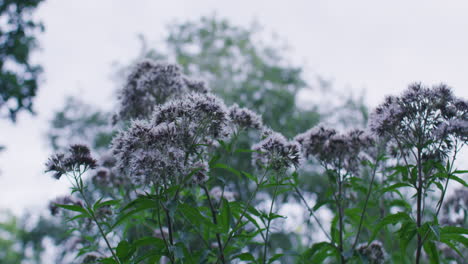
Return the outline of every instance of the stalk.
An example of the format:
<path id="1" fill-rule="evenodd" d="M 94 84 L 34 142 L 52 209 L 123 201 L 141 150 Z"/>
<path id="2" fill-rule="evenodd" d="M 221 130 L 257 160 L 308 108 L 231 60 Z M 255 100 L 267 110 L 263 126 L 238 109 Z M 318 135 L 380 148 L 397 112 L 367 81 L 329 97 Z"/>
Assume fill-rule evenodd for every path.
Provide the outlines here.
<path id="1" fill-rule="evenodd" d="M 418 230 L 421 226 L 422 216 L 421 206 L 422 202 L 422 187 L 423 189 L 422 183 L 423 185 L 422 178 L 422 172 L 421 155 L 421 151 L 418 147 L 418 156 L 417 160 L 418 172 L 418 177 L 417 198 L 417 226 Z M 420 263 L 421 252 L 422 246 L 422 238 L 419 232 L 417 232 L 417 245 L 416 260 L 416 264 Z"/>
<path id="2" fill-rule="evenodd" d="M 213 205 L 208 191 L 205 185 L 201 185 L 202 189 L 204 190 L 206 195 L 208 199 L 208 201 L 212 215 L 212 219 L 214 224 L 217 225 L 217 219 L 216 214 L 217 214 L 215 209 Z M 222 263 L 225 264 L 225 258 L 223 250 L 223 246 L 221 240 L 220 234 L 218 233 L 216 233 L 216 237 L 219 251 L 219 257 Z"/>
<path id="3" fill-rule="evenodd" d="M 376 163 L 373 169 L 371 180 L 368 191 L 366 195 L 365 203 L 361 214 L 360 220 L 356 237 L 352 247 L 353 249 L 356 247 L 360 234 L 362 227 L 363 222 L 364 220 L 365 214 L 370 196 L 375 178 L 376 174 L 377 167 L 377 163 Z"/>
<path id="4" fill-rule="evenodd" d="M 265 242 L 264 246 L 263 261 L 264 264 L 266 263 L 267 252 L 268 246 L 269 232 L 271 221 L 271 216 L 273 209 L 274 204 L 277 194 L 278 186 L 276 183 L 270 207 L 268 218 L 268 221 L 266 229 Z"/>
<path id="5" fill-rule="evenodd" d="M 120 264 L 121 263 L 119 259 L 116 255 L 109 242 L 99 222 L 96 217 L 91 205 L 89 201 L 85 196 L 83 186 L 78 180 L 81 176 L 80 174 L 77 178 L 75 174 L 74 176 L 75 182 L 78 190 L 80 194 L 83 198 L 85 202 L 86 206 L 86 208 L 92 219 L 96 224 L 100 233 L 103 238 L 115 261 Z"/>

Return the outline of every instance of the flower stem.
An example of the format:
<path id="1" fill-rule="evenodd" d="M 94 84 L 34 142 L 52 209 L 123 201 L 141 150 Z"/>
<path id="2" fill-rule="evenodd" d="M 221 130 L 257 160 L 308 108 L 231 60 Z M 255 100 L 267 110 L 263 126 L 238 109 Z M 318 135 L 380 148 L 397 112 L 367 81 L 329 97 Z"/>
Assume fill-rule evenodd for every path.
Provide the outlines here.
<path id="1" fill-rule="evenodd" d="M 215 209 L 212 203 L 208 190 L 205 185 L 201 185 L 202 189 L 204 190 L 207 197 L 210 208 L 212 215 L 213 222 L 216 226 L 217 224 L 217 219 L 216 214 L 217 214 Z M 219 257 L 221 261 L 223 264 L 225 263 L 225 259 L 223 251 L 223 248 L 220 235 L 219 233 L 216 233 L 216 237 L 220 254 Z"/>
<path id="2" fill-rule="evenodd" d="M 418 149 L 417 163 L 418 175 L 417 197 L 417 226 L 418 230 L 417 235 L 417 243 L 416 260 L 416 264 L 420 263 L 421 252 L 422 248 L 422 238 L 419 229 L 421 227 L 422 215 L 422 193 L 423 189 L 422 172 L 421 155 L 421 151 L 422 150 Z"/>
<path id="3" fill-rule="evenodd" d="M 90 215 L 92 219 L 96 224 L 98 228 L 100 233 L 103 238 L 115 261 L 120 264 L 121 263 L 119 259 L 116 255 L 107 238 L 99 222 L 96 217 L 93 209 L 89 201 L 86 197 L 84 193 L 84 188 L 82 184 L 81 185 L 79 180 L 78 182 L 78 177 L 81 177 L 81 175 L 77 177 L 73 177 L 75 178 L 76 185 L 78 190 L 80 194 L 83 198 L 85 202 L 87 208 L 86 208 Z"/>
<path id="4" fill-rule="evenodd" d="M 374 166 L 372 173 L 371 181 L 369 187 L 366 197 L 363 209 L 361 215 L 359 224 L 356 237 L 352 247 L 353 250 L 355 248 L 358 242 L 358 241 L 362 227 L 363 222 L 364 220 L 365 214 L 370 196 L 375 178 L 376 174 L 377 166 L 377 162 Z"/>
<path id="5" fill-rule="evenodd" d="M 271 221 L 272 220 L 271 217 L 273 210 L 274 204 L 277 194 L 278 187 L 278 183 L 276 182 L 274 191 L 270 207 L 266 229 L 265 241 L 264 245 L 263 262 L 265 264 L 266 262 L 268 245 L 269 233 Z"/>

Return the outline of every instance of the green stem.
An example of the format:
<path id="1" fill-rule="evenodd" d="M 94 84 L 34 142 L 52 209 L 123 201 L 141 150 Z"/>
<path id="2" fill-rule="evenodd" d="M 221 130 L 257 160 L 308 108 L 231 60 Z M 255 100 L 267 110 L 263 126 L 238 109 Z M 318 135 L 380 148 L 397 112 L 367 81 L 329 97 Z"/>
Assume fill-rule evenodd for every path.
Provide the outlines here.
<path id="1" fill-rule="evenodd" d="M 352 247 L 353 250 L 357 244 L 360 234 L 361 230 L 365 215 L 366 210 L 370 196 L 375 178 L 376 174 L 377 166 L 377 161 L 375 165 L 374 163 L 374 168 L 373 168 L 371 180 L 368 191 L 366 195 L 365 203 L 361 214 L 360 220 L 356 237 Z"/>
<path id="2" fill-rule="evenodd" d="M 120 264 L 121 263 L 119 259 L 116 255 L 109 242 L 99 222 L 96 217 L 93 209 L 89 201 L 86 197 L 84 193 L 84 187 L 78 180 L 81 176 L 80 174 L 77 178 L 74 174 L 74 177 L 76 184 L 78 190 L 85 202 L 87 208 L 86 208 L 92 219 L 96 224 L 98 228 L 101 235 L 105 241 L 106 244 L 116 262 Z"/>
<path id="3" fill-rule="evenodd" d="M 159 227 L 161 234 L 162 237 L 167 251 L 168 251 L 169 256 L 168 256 L 171 262 L 171 263 L 175 263 L 174 258 L 172 252 L 169 247 L 166 237 L 162 228 L 162 224 L 160 212 L 159 206 L 157 212 L 158 217 Z"/>
<path id="4" fill-rule="evenodd" d="M 328 233 L 324 228 L 320 221 L 317 217 L 312 209 L 307 202 L 297 186 L 290 180 L 290 181 L 294 188 L 297 194 L 301 199 L 305 205 L 308 210 L 310 215 L 312 216 L 319 226 L 319 227 L 328 239 L 331 241 L 332 239 L 330 235 Z"/>
<path id="5" fill-rule="evenodd" d="M 210 208 L 212 215 L 213 222 L 216 226 L 217 224 L 217 222 L 216 211 L 213 205 L 210 197 L 209 192 L 205 185 L 201 185 L 202 189 L 204 190 L 207 197 Z M 220 254 L 219 253 L 219 258 L 220 258 L 222 263 L 224 264 L 225 262 L 225 257 L 223 252 L 223 248 L 220 235 L 219 233 L 216 233 L 216 237 Z"/>
<path id="6" fill-rule="evenodd" d="M 256 187 L 256 189 L 252 193 L 248 201 L 234 227 L 232 231 L 230 232 L 226 241 L 224 244 L 223 252 L 224 254 L 224 250 L 227 246 L 233 237 L 242 221 L 242 220 L 246 213 L 250 204 L 258 191 L 260 187 L 263 183 L 265 177 L 268 171 L 269 170 L 265 170 L 265 171 Z M 218 256 L 218 260 L 216 261 L 217 263 L 220 258 Z"/>
<path id="7" fill-rule="evenodd" d="M 266 229 L 265 241 L 264 246 L 263 262 L 264 264 L 266 263 L 267 253 L 268 246 L 269 232 L 271 221 L 272 220 L 271 217 L 273 210 L 274 203 L 277 195 L 278 186 L 278 182 L 276 182 L 274 191 L 270 207 Z M 277 176 L 276 179 L 277 181 Z"/>
<path id="8" fill-rule="evenodd" d="M 422 217 L 422 210 L 421 206 L 422 202 L 422 194 L 423 188 L 422 173 L 421 152 L 422 151 L 418 148 L 417 164 L 418 170 L 418 176 L 417 197 L 417 222 L 416 222 L 418 230 L 417 235 L 417 243 L 416 260 L 416 264 L 420 263 L 421 252 L 422 248 L 422 238 L 419 229 L 421 227 Z"/>

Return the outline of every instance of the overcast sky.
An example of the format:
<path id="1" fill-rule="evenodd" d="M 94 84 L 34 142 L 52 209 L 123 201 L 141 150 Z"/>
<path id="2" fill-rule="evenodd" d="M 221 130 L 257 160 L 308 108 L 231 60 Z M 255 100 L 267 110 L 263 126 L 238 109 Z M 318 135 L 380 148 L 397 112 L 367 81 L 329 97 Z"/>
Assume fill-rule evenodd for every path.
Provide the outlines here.
<path id="1" fill-rule="evenodd" d="M 368 104 L 375 106 L 387 95 L 400 93 L 410 82 L 420 81 L 429 85 L 444 82 L 453 87 L 458 96 L 468 98 L 468 1 L 415 1 L 341 0 L 275 1 L 271 0 L 201 1 L 168 1 L 78 0 L 74 1 L 58 0 L 46 0 L 36 14 L 45 23 L 46 31 L 40 38 L 41 49 L 34 58 L 44 66 L 44 79 L 35 102 L 36 116 L 22 114 L 15 126 L 4 120 L 0 122 L 0 144 L 7 145 L 7 150 L 0 154 L 0 208 L 9 208 L 18 213 L 26 209 L 37 209 L 45 206 L 50 199 L 67 191 L 67 181 L 54 181 L 49 175 L 43 175 L 44 164 L 50 152 L 45 140 L 45 132 L 54 110 L 60 109 L 66 95 L 78 95 L 86 102 L 109 107 L 113 99 L 114 83 L 110 78 L 114 62 L 126 63 L 137 55 L 140 47 L 137 35 L 142 34 L 152 43 L 157 44 L 165 35 L 165 26 L 173 20 L 182 21 L 216 13 L 220 17 L 225 17 L 237 24 L 248 25 L 254 20 L 264 26 L 266 32 L 275 32 L 289 44 L 293 61 L 304 64 L 307 77 L 318 75 L 334 80 L 335 87 L 344 93 L 365 90 Z"/>

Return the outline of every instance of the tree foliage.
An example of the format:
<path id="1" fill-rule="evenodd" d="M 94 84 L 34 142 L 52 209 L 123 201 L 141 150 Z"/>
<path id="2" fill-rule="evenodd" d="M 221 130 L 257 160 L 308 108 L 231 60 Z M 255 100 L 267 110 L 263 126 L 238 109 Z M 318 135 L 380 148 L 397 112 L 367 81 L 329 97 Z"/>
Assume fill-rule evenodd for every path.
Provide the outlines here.
<path id="1" fill-rule="evenodd" d="M 38 65 L 31 63 L 30 57 L 31 51 L 37 48 L 36 33 L 43 30 L 43 25 L 32 19 L 32 13 L 43 0 L 6 0 L 0 2 L 0 16 L 2 23 L 0 27 L 0 113 L 3 117 L 7 117 L 14 121 L 18 112 L 22 110 L 33 112 L 33 99 L 36 95 L 41 67 Z"/>

